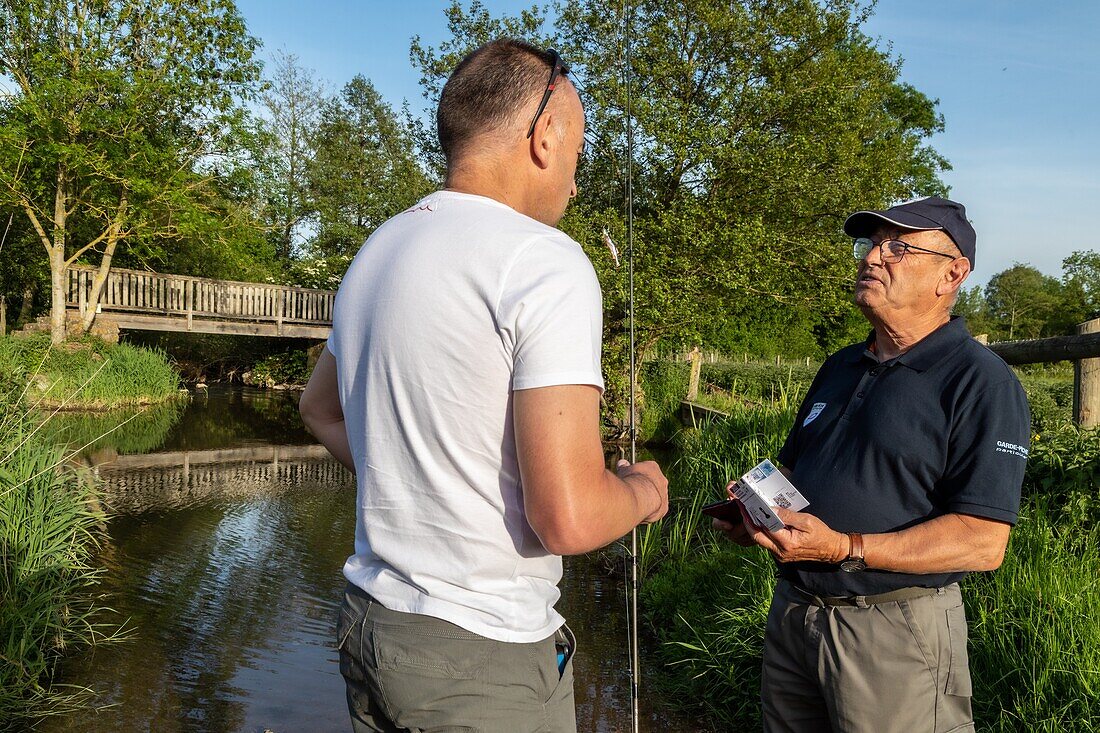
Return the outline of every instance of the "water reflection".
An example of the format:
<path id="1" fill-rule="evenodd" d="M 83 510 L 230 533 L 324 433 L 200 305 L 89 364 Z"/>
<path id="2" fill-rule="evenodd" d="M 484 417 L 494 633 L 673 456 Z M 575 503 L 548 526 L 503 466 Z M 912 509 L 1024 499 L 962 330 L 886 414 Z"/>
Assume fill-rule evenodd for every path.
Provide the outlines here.
<path id="1" fill-rule="evenodd" d="M 64 681 L 96 688 L 108 709 L 78 718 L 51 721 L 40 729 L 47 731 L 348 731 L 343 684 L 332 642 L 337 604 L 344 582 L 339 571 L 351 548 L 354 530 L 354 482 L 348 473 L 318 447 L 285 439 L 305 432 L 293 424 L 271 431 L 283 444 L 262 444 L 257 433 L 286 418 L 283 407 L 294 402 L 282 396 L 258 408 L 250 397 L 211 395 L 208 400 L 195 400 L 169 432 L 157 454 L 109 456 L 95 465 L 107 488 L 107 501 L 116 511 L 101 558 L 107 602 L 134 631 L 134 641 L 97 650 L 66 665 Z M 580 731 L 624 731 L 629 729 L 629 689 L 624 595 L 620 573 L 609 573 L 604 560 L 595 556 L 567 559 L 560 608 L 578 635 L 575 687 Z M 698 728 L 646 704 L 643 731 L 690 731 Z M 217 441 L 201 431 L 219 425 Z"/>

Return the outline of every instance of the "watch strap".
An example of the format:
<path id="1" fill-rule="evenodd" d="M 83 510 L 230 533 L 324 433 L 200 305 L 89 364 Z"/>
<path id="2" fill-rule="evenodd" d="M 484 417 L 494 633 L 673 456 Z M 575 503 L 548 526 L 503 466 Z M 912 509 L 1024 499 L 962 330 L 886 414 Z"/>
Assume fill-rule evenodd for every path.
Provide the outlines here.
<path id="1" fill-rule="evenodd" d="M 849 541 L 849 551 L 848 560 L 856 560 L 860 562 L 864 562 L 864 544 L 862 534 L 857 532 L 848 533 Z"/>

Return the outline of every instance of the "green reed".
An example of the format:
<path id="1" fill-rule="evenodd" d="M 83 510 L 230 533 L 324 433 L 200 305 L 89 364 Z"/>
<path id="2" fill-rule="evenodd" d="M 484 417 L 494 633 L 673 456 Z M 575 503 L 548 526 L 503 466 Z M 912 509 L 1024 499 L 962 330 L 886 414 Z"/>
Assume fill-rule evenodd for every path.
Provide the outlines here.
<path id="1" fill-rule="evenodd" d="M 20 372 L 11 339 L 0 339 L 0 361 L 16 367 L 0 372 L 0 486 L 0 730 L 27 730 L 42 717 L 82 708 L 90 701 L 90 691 L 59 684 L 53 678 L 61 656 L 81 647 L 118 637 L 118 627 L 101 624 L 94 594 L 99 572 L 92 563 L 105 519 L 92 483 L 66 466 L 70 454 L 43 438 L 43 419 L 26 407 L 27 381 L 39 376 L 36 371 Z"/>

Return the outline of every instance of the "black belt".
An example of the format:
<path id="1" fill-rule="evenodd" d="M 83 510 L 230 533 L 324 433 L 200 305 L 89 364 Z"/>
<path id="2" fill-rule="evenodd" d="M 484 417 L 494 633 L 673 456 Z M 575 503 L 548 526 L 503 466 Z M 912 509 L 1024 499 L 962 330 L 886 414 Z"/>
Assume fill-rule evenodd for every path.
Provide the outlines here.
<path id="1" fill-rule="evenodd" d="M 935 595 L 944 591 L 940 588 L 907 587 L 879 594 L 856 596 L 820 596 L 794 584 L 786 581 L 791 588 L 808 604 L 823 608 L 828 607 L 867 607 L 876 604 L 906 600 Z"/>

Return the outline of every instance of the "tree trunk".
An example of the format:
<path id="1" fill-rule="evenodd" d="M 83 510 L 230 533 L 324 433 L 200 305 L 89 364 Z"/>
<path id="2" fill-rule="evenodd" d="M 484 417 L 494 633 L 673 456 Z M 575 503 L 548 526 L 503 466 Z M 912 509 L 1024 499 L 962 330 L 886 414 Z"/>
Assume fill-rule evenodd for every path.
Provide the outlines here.
<path id="1" fill-rule="evenodd" d="M 98 269 L 93 279 L 87 299 L 87 306 L 82 318 L 82 333 L 87 334 L 94 322 L 101 296 L 107 279 L 110 273 L 112 259 L 118 242 L 117 238 L 112 238 L 107 245 Z"/>
<path id="2" fill-rule="evenodd" d="M 64 342 L 66 334 L 65 320 L 66 312 L 66 281 L 67 271 L 63 248 L 55 247 L 51 254 L 51 343 L 55 345 Z"/>
<path id="3" fill-rule="evenodd" d="M 63 342 L 66 336 L 65 319 L 66 289 L 66 236 L 68 193 L 68 180 L 63 164 L 58 170 L 53 221 L 53 242 L 49 250 L 51 274 L 51 343 L 55 345 Z"/>
<path id="4" fill-rule="evenodd" d="M 82 333 L 87 334 L 94 322 L 103 289 L 110 272 L 112 260 L 121 236 L 122 228 L 127 213 L 128 201 L 128 195 L 124 192 L 120 198 L 119 208 L 114 220 L 110 225 L 106 233 L 106 246 L 97 272 L 93 280 L 87 299 L 87 305 L 85 311 L 82 315 Z"/>

